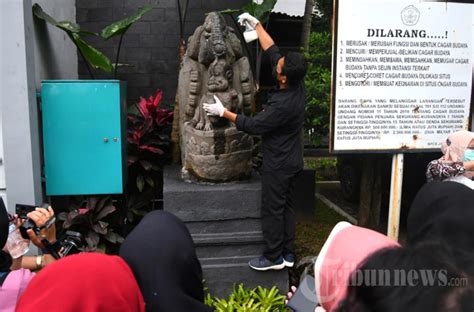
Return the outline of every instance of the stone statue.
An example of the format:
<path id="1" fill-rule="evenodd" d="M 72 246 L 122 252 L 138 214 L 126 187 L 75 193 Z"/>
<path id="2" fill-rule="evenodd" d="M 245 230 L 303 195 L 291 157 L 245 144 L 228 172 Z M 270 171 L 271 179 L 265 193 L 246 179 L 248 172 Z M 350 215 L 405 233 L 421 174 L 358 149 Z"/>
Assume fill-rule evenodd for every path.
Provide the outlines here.
<path id="1" fill-rule="evenodd" d="M 220 117 L 207 116 L 203 108 L 202 103 L 214 103 L 214 96 L 218 97 L 229 111 L 249 115 L 254 98 L 255 88 L 248 59 L 243 56 L 240 41 L 235 34 L 233 29 L 227 26 L 223 17 L 220 13 L 212 12 L 206 18 L 204 24 L 198 27 L 189 39 L 187 51 L 180 71 L 178 87 L 181 155 L 184 178 L 194 178 L 199 181 L 216 182 L 222 182 L 245 179 L 250 177 L 252 167 L 251 162 L 253 146 L 253 139 L 248 135 L 235 129 L 235 125 Z"/>

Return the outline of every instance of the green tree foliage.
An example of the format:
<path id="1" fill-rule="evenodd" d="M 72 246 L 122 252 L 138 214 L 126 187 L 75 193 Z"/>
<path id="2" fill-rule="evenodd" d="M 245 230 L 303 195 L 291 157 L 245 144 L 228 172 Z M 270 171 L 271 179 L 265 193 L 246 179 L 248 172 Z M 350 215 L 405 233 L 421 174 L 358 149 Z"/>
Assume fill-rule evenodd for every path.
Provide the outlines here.
<path id="1" fill-rule="evenodd" d="M 115 67 L 114 79 L 117 75 L 117 69 L 121 64 L 118 63 L 122 40 L 124 35 L 130 27 L 147 13 L 151 11 L 158 2 L 156 1 L 155 3 L 146 5 L 133 14 L 125 18 L 115 22 L 104 28 L 100 34 L 88 31 L 81 30 L 80 26 L 70 21 L 57 21 L 43 10 L 39 4 L 35 3 L 32 8 L 33 13 L 36 18 L 43 20 L 66 32 L 69 37 L 76 46 L 80 54 L 84 59 L 87 65 L 89 65 L 96 69 L 100 69 L 106 72 L 112 72 Z M 116 54 L 115 63 L 111 62 L 108 57 L 98 50 L 90 45 L 84 40 L 83 35 L 101 36 L 105 41 L 116 36 L 120 36 L 120 40 Z M 91 78 L 95 78 L 93 74 L 89 67 L 88 67 Z"/>
<path id="2" fill-rule="evenodd" d="M 331 35 L 327 32 L 312 32 L 310 36 L 310 45 L 309 49 L 305 54 L 308 61 L 308 71 L 305 80 L 305 84 L 307 91 L 306 114 L 305 128 L 313 133 L 313 140 L 312 144 L 319 145 L 321 138 L 326 136 L 329 132 L 330 110 L 330 97 L 331 75 Z"/>

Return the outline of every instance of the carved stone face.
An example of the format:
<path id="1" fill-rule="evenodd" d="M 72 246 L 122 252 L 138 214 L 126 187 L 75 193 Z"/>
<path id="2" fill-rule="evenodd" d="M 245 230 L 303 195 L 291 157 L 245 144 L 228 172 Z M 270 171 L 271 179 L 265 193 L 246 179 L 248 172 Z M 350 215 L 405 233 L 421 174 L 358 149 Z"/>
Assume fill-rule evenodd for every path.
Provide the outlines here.
<path id="1" fill-rule="evenodd" d="M 224 20 L 220 14 L 213 12 L 211 12 L 206 18 L 204 24 L 204 28 L 206 32 L 210 33 L 214 31 L 217 31 L 224 32 L 226 28 L 226 25 Z"/>
<path id="2" fill-rule="evenodd" d="M 229 86 L 229 82 L 231 81 L 233 73 L 232 74 L 232 69 L 228 66 L 226 60 L 221 59 L 212 63 L 209 69 L 208 73 L 209 71 L 208 90 L 211 92 L 223 92 L 228 90 Z"/>
<path id="3" fill-rule="evenodd" d="M 204 29 L 201 40 L 205 39 L 204 40 L 208 43 L 206 48 L 211 50 L 213 54 L 217 56 L 221 56 L 225 54 L 226 50 L 225 39 L 226 41 L 227 31 L 225 21 L 221 15 L 216 13 L 211 13 L 206 17 L 204 25 Z"/>

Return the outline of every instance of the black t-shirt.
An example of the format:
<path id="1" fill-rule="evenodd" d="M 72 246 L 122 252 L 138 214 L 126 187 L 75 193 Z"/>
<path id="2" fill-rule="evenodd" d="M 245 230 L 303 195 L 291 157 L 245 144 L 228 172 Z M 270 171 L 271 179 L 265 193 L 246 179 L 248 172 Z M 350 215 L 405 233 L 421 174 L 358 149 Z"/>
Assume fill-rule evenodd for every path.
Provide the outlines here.
<path id="1" fill-rule="evenodd" d="M 263 170 L 277 170 L 292 173 L 300 171 L 303 167 L 303 155 L 300 134 L 303 127 L 306 95 L 304 83 L 302 82 L 295 86 L 290 86 L 285 89 L 276 89 L 269 94 L 268 102 L 263 111 L 259 113 L 254 117 L 249 117 L 242 115 L 237 115 L 236 124 L 237 129 L 252 134 L 262 135 Z M 270 58 L 272 66 L 276 66 L 279 59 L 282 57 L 277 46 L 274 45 L 265 51 Z"/>

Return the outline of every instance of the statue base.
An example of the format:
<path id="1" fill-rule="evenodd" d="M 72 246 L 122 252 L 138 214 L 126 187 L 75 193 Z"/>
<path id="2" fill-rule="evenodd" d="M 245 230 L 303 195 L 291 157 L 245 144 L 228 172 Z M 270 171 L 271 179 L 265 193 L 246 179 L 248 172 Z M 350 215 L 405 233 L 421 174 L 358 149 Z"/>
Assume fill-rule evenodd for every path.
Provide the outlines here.
<path id="1" fill-rule="evenodd" d="M 253 138 L 247 134 L 238 130 L 234 127 L 209 131 L 195 130 L 189 123 L 185 123 L 184 128 L 187 154 L 185 159 L 184 170 L 189 172 L 197 181 L 212 182 L 223 182 L 249 179 L 251 175 L 252 167 Z"/>
<path id="2" fill-rule="evenodd" d="M 261 226 L 261 181 L 255 176 L 252 180 L 221 184 L 201 184 L 187 183 L 181 179 L 181 171 L 179 167 L 166 167 L 164 173 L 164 210 L 171 212 L 184 221 L 192 235 L 203 270 L 205 282 L 205 286 L 209 288 L 211 295 L 223 298 L 228 296 L 232 291 L 234 284 L 242 283 L 247 287 L 261 286 L 270 288 L 276 285 L 283 295 L 288 289 L 288 273 L 286 269 L 280 271 L 258 272 L 248 268 L 248 261 L 263 254 L 264 244 Z"/>

